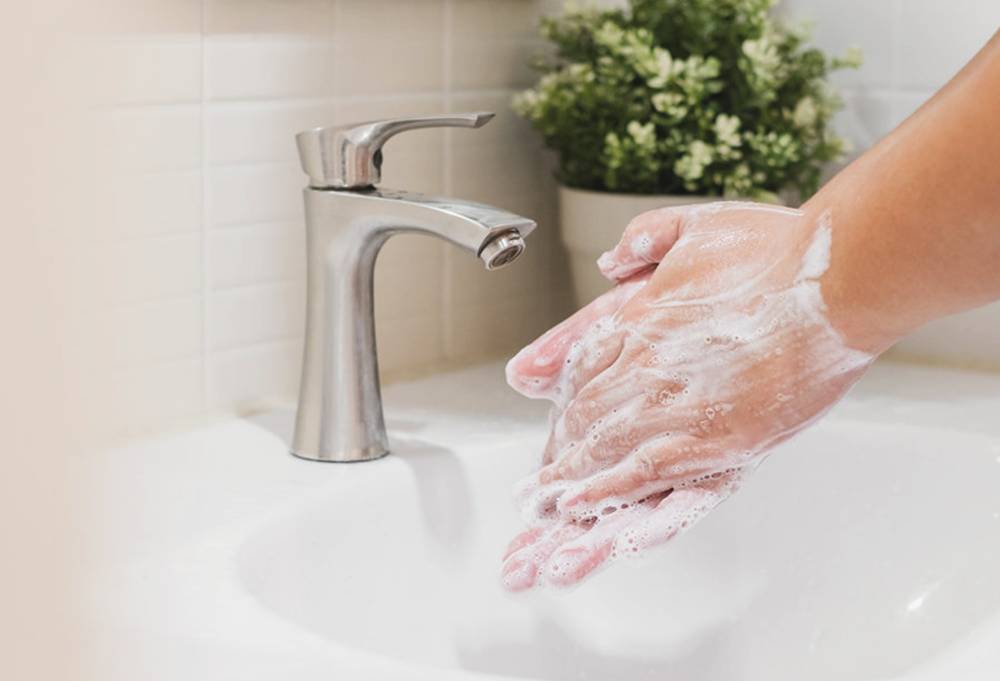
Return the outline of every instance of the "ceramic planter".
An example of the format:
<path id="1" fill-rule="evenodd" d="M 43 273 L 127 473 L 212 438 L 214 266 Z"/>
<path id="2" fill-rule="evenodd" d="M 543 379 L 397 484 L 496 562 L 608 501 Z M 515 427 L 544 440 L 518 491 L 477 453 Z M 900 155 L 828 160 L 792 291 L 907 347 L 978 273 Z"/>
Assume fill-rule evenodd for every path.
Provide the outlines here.
<path id="1" fill-rule="evenodd" d="M 625 227 L 633 217 L 648 210 L 662 207 L 714 201 L 718 197 L 709 197 L 666 195 L 641 195 L 581 190 L 560 186 L 559 193 L 561 239 L 568 252 L 576 306 L 582 306 L 610 288 L 611 284 L 601 275 L 596 266 L 596 259 L 605 251 L 617 243 Z"/>

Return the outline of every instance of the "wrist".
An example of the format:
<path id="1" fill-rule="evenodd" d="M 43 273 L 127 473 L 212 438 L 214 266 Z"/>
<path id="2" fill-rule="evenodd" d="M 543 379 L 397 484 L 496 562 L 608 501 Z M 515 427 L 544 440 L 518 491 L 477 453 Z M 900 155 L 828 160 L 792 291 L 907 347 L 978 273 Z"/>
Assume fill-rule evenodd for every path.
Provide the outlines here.
<path id="1" fill-rule="evenodd" d="M 876 355 L 882 353 L 909 332 L 905 310 L 897 302 L 893 303 L 885 284 L 889 276 L 882 278 L 873 274 L 884 270 L 884 263 L 875 262 L 871 251 L 866 248 L 859 230 L 843 215 L 838 215 L 832 202 L 812 201 L 804 207 L 807 223 L 815 228 L 824 222 L 831 231 L 831 240 L 829 265 L 819 280 L 827 319 L 849 347 Z"/>

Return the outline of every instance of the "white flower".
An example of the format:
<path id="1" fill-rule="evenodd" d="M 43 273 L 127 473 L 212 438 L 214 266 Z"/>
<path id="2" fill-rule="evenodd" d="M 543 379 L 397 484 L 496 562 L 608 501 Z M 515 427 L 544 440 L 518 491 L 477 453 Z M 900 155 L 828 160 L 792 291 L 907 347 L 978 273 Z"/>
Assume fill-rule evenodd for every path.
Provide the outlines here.
<path id="1" fill-rule="evenodd" d="M 781 58 L 776 46 L 766 34 L 757 40 L 745 40 L 742 46 L 742 50 L 749 62 L 751 73 L 761 87 L 774 88 L 780 80 L 780 72 L 782 67 Z"/>
<path id="2" fill-rule="evenodd" d="M 659 89 L 665 87 L 669 82 L 673 73 L 674 67 L 674 62 L 671 55 L 668 50 L 659 47 L 655 47 L 653 55 L 653 76 L 647 79 L 647 82 L 650 87 Z"/>
<path id="3" fill-rule="evenodd" d="M 776 47 L 767 36 L 763 36 L 757 40 L 747 40 L 743 42 L 742 49 L 743 53 L 751 62 L 754 66 L 760 70 L 770 72 L 775 70 L 780 64 L 780 58 Z"/>
<path id="4" fill-rule="evenodd" d="M 620 27 L 612 22 L 607 21 L 598 29 L 594 33 L 594 41 L 613 50 L 622 47 L 625 39 L 625 31 Z"/>
<path id="5" fill-rule="evenodd" d="M 684 97 L 678 93 L 656 93 L 651 98 L 651 102 L 655 110 L 668 115 L 674 118 L 682 118 L 687 112 L 687 108 L 682 105 L 684 101 Z"/>
<path id="6" fill-rule="evenodd" d="M 723 114 L 719 114 L 714 123 L 714 129 L 719 143 L 728 147 L 736 147 L 741 145 L 741 139 L 739 134 L 740 120 L 737 116 L 731 116 Z"/>
<path id="7" fill-rule="evenodd" d="M 652 151 L 655 149 L 656 140 L 655 127 L 652 122 L 641 124 L 637 121 L 631 121 L 627 126 L 627 131 L 639 147 Z"/>
<path id="8" fill-rule="evenodd" d="M 793 122 L 799 129 L 806 129 L 811 127 L 815 124 L 819 112 L 816 102 L 812 97 L 806 96 L 801 99 L 797 104 L 792 115 Z"/>
<path id="9" fill-rule="evenodd" d="M 688 182 L 692 182 L 699 179 L 703 176 L 705 167 L 711 163 L 713 158 L 711 145 L 697 139 L 688 146 L 688 153 L 677 160 L 674 166 L 674 170 L 677 175 Z"/>

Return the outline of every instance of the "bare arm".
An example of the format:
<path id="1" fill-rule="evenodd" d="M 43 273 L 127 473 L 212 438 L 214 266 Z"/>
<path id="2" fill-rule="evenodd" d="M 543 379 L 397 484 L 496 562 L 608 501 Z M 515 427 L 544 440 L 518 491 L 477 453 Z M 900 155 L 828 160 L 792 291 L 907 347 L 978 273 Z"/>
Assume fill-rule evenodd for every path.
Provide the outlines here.
<path id="1" fill-rule="evenodd" d="M 748 203 L 724 202 L 650 211 L 631 220 L 619 244 L 598 261 L 603 273 L 622 285 L 524 349 L 507 365 L 510 384 L 528 396 L 553 400 L 553 425 L 539 471 L 523 483 L 519 493 L 527 529 L 511 543 L 503 570 L 506 586 L 517 591 L 541 582 L 560 585 L 576 582 L 608 561 L 666 541 L 685 530 L 738 489 L 772 447 L 819 419 L 863 374 L 874 357 L 904 335 L 933 318 L 1000 299 L 1000 39 L 996 38 L 947 86 L 897 130 L 845 169 L 800 210 Z"/>
<path id="2" fill-rule="evenodd" d="M 878 352 L 927 321 L 1000 298 L 1000 34 L 995 35 L 984 49 L 946 86 L 909 119 L 833 179 L 803 207 L 810 214 L 832 211 L 835 228 L 830 269 L 823 281 L 824 296 L 830 308 L 831 320 L 855 346 Z"/>

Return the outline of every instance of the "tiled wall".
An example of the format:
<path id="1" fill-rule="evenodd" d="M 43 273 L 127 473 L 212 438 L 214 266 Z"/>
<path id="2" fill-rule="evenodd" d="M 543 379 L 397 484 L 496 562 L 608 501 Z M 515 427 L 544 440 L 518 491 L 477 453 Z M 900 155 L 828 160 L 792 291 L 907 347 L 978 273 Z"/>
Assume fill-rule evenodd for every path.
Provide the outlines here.
<path id="1" fill-rule="evenodd" d="M 119 421 L 131 429 L 166 425 L 208 411 L 249 408 L 267 401 L 293 399 L 298 382 L 304 303 L 304 233 L 300 191 L 305 181 L 295 154 L 293 135 L 304 128 L 381 117 L 448 111 L 494 109 L 498 118 L 480 130 L 410 132 L 386 145 L 384 185 L 483 201 L 535 218 L 540 224 L 523 257 L 508 269 L 487 273 L 476 258 L 434 239 L 402 236 L 391 239 L 381 254 L 376 275 L 378 341 L 383 370 L 389 378 L 409 370 L 507 353 L 567 313 L 564 261 L 556 239 L 551 164 L 528 127 L 508 111 L 512 90 L 531 82 L 528 59 L 539 45 L 534 28 L 546 3 L 527 0 L 145 0 L 141 7 L 116 17 L 122 28 L 99 39 L 104 90 L 97 134 L 109 179 L 100 204 L 113 271 L 114 391 L 119 400 Z"/>
<path id="2" fill-rule="evenodd" d="M 527 254 L 509 269 L 487 274 L 477 261 L 443 243 L 420 237 L 396 237 L 385 247 L 377 272 L 377 324 L 383 369 L 390 378 L 413 369 L 507 353 L 567 312 L 566 269 L 556 235 L 550 161 L 527 126 L 508 111 L 510 93 L 531 81 L 527 57 L 540 46 L 534 30 L 540 13 L 560 8 L 560 0 L 122 0 L 116 3 L 100 39 L 96 85 L 100 108 L 96 134 L 105 182 L 97 200 L 112 285 L 113 379 L 118 421 L 130 429 L 161 426 L 211 411 L 245 408 L 295 397 L 303 320 L 303 233 L 300 191 L 303 183 L 291 137 L 302 128 L 376 117 L 478 109 L 498 110 L 498 119 L 479 131 L 413 131 L 387 145 L 385 185 L 485 201 L 538 219 L 542 228 L 531 237 Z M 867 56 L 863 69 L 836 77 L 848 104 L 837 125 L 861 150 L 908 115 L 968 59 L 1000 23 L 1000 5 L 993 0 L 785 0 L 782 11 L 814 22 L 817 43 L 836 52 L 858 44 Z M 954 363 L 1000 366 L 1000 313 L 996 307 L 937 323 L 900 346 L 901 354 Z"/>
<path id="3" fill-rule="evenodd" d="M 839 52 L 854 44 L 862 48 L 866 61 L 859 71 L 839 73 L 835 80 L 844 94 L 847 106 L 837 121 L 839 130 L 852 140 L 858 152 L 871 145 L 915 110 L 967 62 L 1000 26 L 1000 1 L 988 0 L 784 0 L 783 9 L 794 18 L 809 18 L 814 25 L 814 35 L 818 45 Z M 892 352 L 896 357 L 947 364 L 1000 369 L 1000 303 L 934 322 L 899 344 Z"/>

